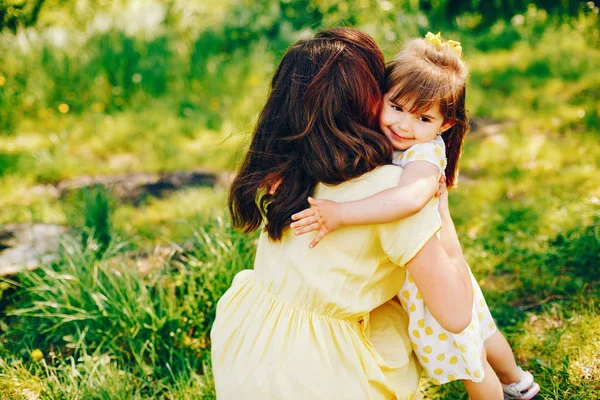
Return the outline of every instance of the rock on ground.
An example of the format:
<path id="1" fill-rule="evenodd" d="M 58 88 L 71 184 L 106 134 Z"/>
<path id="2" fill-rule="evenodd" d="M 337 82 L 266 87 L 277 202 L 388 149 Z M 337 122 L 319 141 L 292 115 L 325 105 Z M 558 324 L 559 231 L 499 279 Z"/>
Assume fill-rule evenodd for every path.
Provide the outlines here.
<path id="1" fill-rule="evenodd" d="M 18 224 L 11 224 L 0 226 L 0 276 L 15 274 L 21 270 L 26 269 L 33 269 L 41 264 L 49 262 L 57 258 L 59 247 L 59 239 L 68 232 L 68 228 L 64 226 L 54 224 L 34 223 L 22 223 Z"/>

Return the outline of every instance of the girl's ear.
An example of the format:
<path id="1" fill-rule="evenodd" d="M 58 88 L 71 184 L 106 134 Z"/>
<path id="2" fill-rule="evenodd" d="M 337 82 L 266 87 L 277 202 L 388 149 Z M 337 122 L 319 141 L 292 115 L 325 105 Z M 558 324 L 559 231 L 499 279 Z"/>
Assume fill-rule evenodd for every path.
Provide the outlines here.
<path id="1" fill-rule="evenodd" d="M 441 127 L 440 128 L 441 132 L 444 132 L 452 127 L 456 124 L 456 121 L 452 120 L 445 120 Z"/>

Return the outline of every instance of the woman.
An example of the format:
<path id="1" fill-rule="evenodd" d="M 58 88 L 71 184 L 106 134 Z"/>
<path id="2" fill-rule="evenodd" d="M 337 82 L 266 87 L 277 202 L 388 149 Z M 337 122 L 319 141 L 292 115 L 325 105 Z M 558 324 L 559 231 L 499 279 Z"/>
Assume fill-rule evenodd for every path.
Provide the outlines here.
<path id="1" fill-rule="evenodd" d="M 353 29 L 337 28 L 319 33 L 312 39 L 300 41 L 289 48 L 273 78 L 270 95 L 262 112 L 243 166 L 231 189 L 229 203 L 234 224 L 249 232 L 265 225 L 258 244 L 254 270 L 241 271 L 218 304 L 216 319 L 211 333 L 213 370 L 218 399 L 409 399 L 416 393 L 420 371 L 408 339 L 406 314 L 395 297 L 408 269 L 432 313 L 445 329 L 458 333 L 468 326 L 471 316 L 472 292 L 467 266 L 450 262 L 435 234 L 441 227 L 434 200 L 413 217 L 392 223 L 341 229 L 331 234 L 315 249 L 308 249 L 309 237 L 296 237 L 289 229 L 291 215 L 306 207 L 308 195 L 338 201 L 359 199 L 396 185 L 403 170 L 390 164 L 393 149 L 377 128 L 377 116 L 381 105 L 384 62 L 380 50 L 369 36 Z M 268 186 L 275 181 L 281 182 L 276 191 Z"/>

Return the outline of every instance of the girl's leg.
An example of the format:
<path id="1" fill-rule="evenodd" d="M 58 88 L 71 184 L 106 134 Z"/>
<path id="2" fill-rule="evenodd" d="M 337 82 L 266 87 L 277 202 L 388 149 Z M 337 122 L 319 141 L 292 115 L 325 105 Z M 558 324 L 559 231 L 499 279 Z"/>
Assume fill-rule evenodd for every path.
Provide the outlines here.
<path id="1" fill-rule="evenodd" d="M 487 360 L 495 372 L 501 383 L 506 384 L 515 383 L 520 381 L 523 371 L 517 366 L 511 347 L 499 329 L 484 342 L 485 349 L 487 354 Z"/>
<path id="2" fill-rule="evenodd" d="M 502 400 L 504 397 L 502 387 L 498 378 L 488 361 L 484 349 L 482 359 L 484 370 L 484 379 L 478 383 L 472 381 L 466 380 L 463 381 L 466 389 L 469 395 L 469 400 Z"/>

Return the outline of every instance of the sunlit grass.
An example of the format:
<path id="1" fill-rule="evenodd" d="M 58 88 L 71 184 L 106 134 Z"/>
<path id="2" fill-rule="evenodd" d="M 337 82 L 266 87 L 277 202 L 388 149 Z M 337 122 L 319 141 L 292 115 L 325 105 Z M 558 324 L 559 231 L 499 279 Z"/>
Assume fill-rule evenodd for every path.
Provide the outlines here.
<path id="1" fill-rule="evenodd" d="M 225 194 L 222 189 L 200 188 L 188 188 L 161 199 L 149 199 L 139 207 L 127 206 L 118 207 L 115 211 L 114 217 L 117 227 L 130 234 L 137 235 L 147 240 L 161 242 L 180 242 L 192 236 L 195 231 L 212 216 L 222 214 L 225 207 Z"/>
<path id="2" fill-rule="evenodd" d="M 3 337 L 6 350 L 2 357 L 8 362 L 0 365 L 0 373 L 24 386 L 24 381 L 36 378 L 44 383 L 44 389 L 53 395 L 78 393 L 84 397 L 100 392 L 102 398 L 142 398 L 147 395 L 171 398 L 213 398 L 208 365 L 208 331 L 212 323 L 216 303 L 237 271 L 251 267 L 255 240 L 232 230 L 230 224 L 220 217 L 214 217 L 189 233 L 192 249 L 177 257 L 167 255 L 142 276 L 137 267 L 138 257 L 122 253 L 123 242 L 119 239 L 112 241 L 105 252 L 99 255 L 92 242 L 83 245 L 76 240 L 65 240 L 61 259 L 34 272 L 22 272 L 18 278 L 19 295 L 17 307 L 9 306 L 6 311 Z M 43 360 L 34 363 L 27 355 L 34 349 L 39 349 L 45 355 Z M 20 365 L 33 376 L 18 373 Z"/>
<path id="3" fill-rule="evenodd" d="M 574 22 L 557 26 L 550 24 L 537 35 L 525 32 L 521 34 L 526 40 L 517 41 L 508 49 L 497 51 L 493 53 L 475 51 L 465 56 L 472 73 L 472 84 L 477 88 L 469 93 L 468 101 L 471 111 L 478 115 L 500 118 L 534 122 L 545 132 L 572 130 L 576 127 L 598 131 L 599 110 L 593 99 L 598 94 L 600 78 L 599 71 L 592 66 L 600 63 L 600 49 L 589 44 L 598 38 L 592 39 L 589 26 Z M 536 21 L 536 15 L 526 17 L 522 29 L 534 27 L 538 24 L 545 24 L 545 20 Z"/>
<path id="4" fill-rule="evenodd" d="M 216 170 L 232 168 L 231 156 L 240 145 L 241 135 L 237 134 L 231 125 L 227 124 L 217 131 L 204 128 L 198 119 L 186 119 L 173 114 L 172 110 L 157 101 L 142 112 L 130 111 L 111 115 L 97 114 L 61 117 L 61 121 L 51 118 L 40 125 L 39 121 L 25 120 L 21 125 L 26 134 L 13 137 L 4 137 L 0 142 L 0 151 L 15 155 L 19 175 L 23 177 L 33 176 L 37 181 L 53 183 L 76 176 L 87 175 L 103 175 L 138 171 L 155 172 L 189 168 L 199 165 L 209 165 Z"/>

